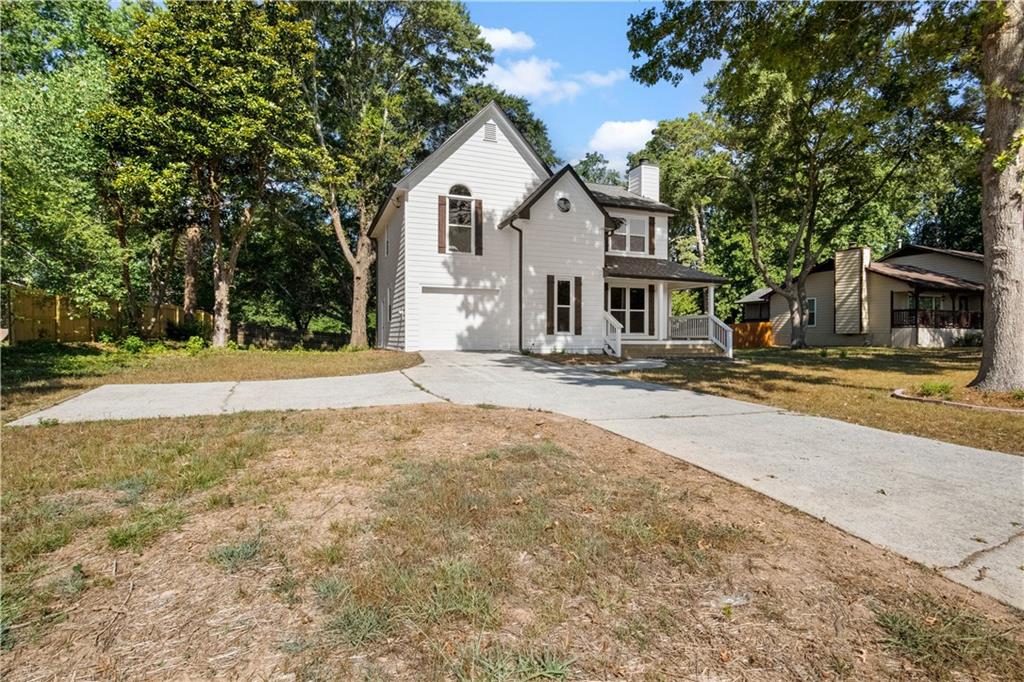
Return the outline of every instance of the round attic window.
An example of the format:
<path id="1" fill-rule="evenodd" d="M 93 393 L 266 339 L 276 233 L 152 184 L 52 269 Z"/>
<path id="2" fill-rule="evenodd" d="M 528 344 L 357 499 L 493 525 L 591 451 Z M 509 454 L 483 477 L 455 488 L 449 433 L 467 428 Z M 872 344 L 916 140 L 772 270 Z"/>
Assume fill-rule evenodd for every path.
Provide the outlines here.
<path id="1" fill-rule="evenodd" d="M 565 197 L 560 197 L 556 202 L 558 210 L 564 213 L 568 213 L 571 208 L 571 203 L 569 199 Z"/>

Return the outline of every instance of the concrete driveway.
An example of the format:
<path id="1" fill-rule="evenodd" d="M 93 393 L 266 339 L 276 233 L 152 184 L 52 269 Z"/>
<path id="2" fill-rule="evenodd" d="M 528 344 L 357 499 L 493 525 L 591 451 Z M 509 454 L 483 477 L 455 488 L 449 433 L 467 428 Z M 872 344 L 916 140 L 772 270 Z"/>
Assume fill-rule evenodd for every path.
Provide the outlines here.
<path id="1" fill-rule="evenodd" d="M 423 352 L 425 363 L 400 372 L 320 379 L 175 385 L 107 385 L 12 423 L 25 426 L 47 418 L 68 421 L 229 413 L 238 411 L 331 408 L 444 401 L 469 405 L 485 403 L 511 407 L 543 409 L 576 417 L 699 466 L 811 514 L 864 539 L 943 572 L 949 578 L 1024 610 L 1024 458 L 887 432 L 828 419 L 790 413 L 775 408 L 665 387 L 510 354 Z"/>

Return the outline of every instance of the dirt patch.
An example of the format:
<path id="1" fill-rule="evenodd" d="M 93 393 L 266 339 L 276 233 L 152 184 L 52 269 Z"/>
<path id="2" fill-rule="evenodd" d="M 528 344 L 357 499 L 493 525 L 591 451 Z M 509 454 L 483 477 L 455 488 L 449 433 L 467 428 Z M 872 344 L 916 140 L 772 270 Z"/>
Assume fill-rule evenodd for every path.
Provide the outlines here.
<path id="1" fill-rule="evenodd" d="M 63 428 L 87 445 L 98 434 L 128 427 L 139 446 L 185 431 L 202 437 L 258 428 L 266 445 L 219 484 L 174 497 L 186 520 L 137 551 L 111 551 L 103 525 L 85 528 L 64 547 L 43 556 L 45 585 L 79 571 L 86 586 L 51 607 L 58 616 L 14 631 L 2 659 L 3 679 L 140 678 L 349 679 L 691 679 L 930 679 L 947 674 L 982 679 L 1023 679 L 1018 667 L 1024 618 L 1006 607 L 774 501 L 647 448 L 571 419 L 540 412 L 428 405 L 412 407 L 136 422 L 131 425 L 62 425 L 47 429 L 59 445 Z M 37 440 L 31 449 L 7 445 L 4 458 L 53 457 L 53 467 L 72 467 L 75 455 Z"/>

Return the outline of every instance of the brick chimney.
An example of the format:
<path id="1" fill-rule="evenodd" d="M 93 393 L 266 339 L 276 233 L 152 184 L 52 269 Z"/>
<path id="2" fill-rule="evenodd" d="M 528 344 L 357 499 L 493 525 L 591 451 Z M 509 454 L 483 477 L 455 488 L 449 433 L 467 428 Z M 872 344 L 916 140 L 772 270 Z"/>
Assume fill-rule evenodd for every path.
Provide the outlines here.
<path id="1" fill-rule="evenodd" d="M 628 171 L 628 187 L 629 191 L 655 201 L 660 201 L 660 171 L 658 166 L 645 159 L 641 159 L 637 165 Z"/>

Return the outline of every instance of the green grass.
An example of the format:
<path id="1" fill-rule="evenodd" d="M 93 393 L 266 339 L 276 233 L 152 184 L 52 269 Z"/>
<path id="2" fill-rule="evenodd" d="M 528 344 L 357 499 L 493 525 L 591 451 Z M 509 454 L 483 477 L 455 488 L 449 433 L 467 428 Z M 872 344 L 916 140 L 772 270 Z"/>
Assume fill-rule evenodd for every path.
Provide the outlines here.
<path id="1" fill-rule="evenodd" d="M 455 678 L 461 682 L 525 682 L 537 680 L 564 680 L 568 678 L 573 663 L 572 659 L 551 651 L 543 650 L 518 650 L 499 646 L 483 649 L 477 644 L 464 650 L 453 671 Z"/>
<path id="2" fill-rule="evenodd" d="M 108 544 L 113 549 L 130 549 L 139 553 L 166 532 L 179 528 L 184 521 L 186 516 L 184 512 L 173 505 L 166 504 L 155 508 L 134 510 L 125 521 L 109 529 L 107 533 Z"/>
<path id="3" fill-rule="evenodd" d="M 946 381 L 925 381 L 920 384 L 919 390 L 919 394 L 926 397 L 935 397 L 948 400 L 952 397 L 953 389 L 953 383 Z"/>
<path id="4" fill-rule="evenodd" d="M 209 554 L 210 560 L 231 573 L 236 572 L 259 557 L 263 547 L 261 533 L 232 544 L 219 546 L 211 550 Z"/>
<path id="5" fill-rule="evenodd" d="M 1020 666 L 1024 658 L 1024 648 L 993 629 L 989 622 L 972 612 L 940 604 L 929 598 L 921 597 L 900 608 L 879 609 L 876 614 L 878 624 L 886 633 L 885 644 L 905 656 L 937 678 L 947 679 L 960 671 L 983 671 L 1002 679 L 1019 678 L 1021 671 Z"/>

